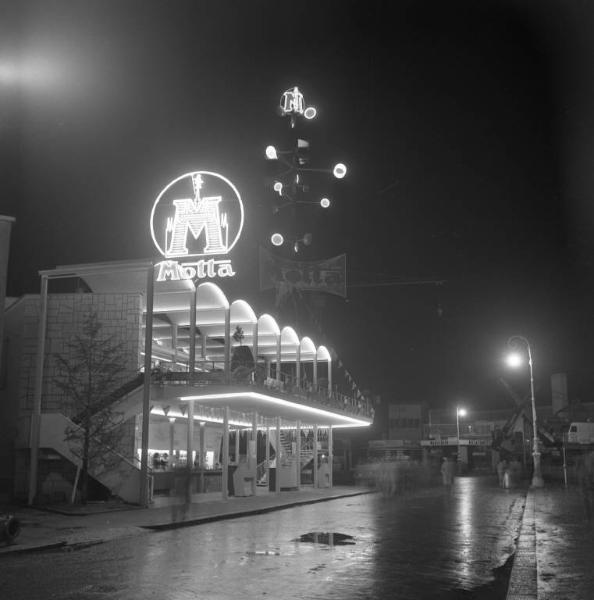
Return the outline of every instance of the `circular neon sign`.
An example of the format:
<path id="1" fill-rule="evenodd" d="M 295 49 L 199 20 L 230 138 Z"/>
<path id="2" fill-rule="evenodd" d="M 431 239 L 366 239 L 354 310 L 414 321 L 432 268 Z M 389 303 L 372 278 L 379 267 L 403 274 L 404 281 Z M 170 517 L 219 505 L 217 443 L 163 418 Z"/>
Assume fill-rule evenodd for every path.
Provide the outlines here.
<path id="1" fill-rule="evenodd" d="M 193 171 L 180 176 L 169 183 L 159 194 L 152 208 L 150 222 L 152 239 L 158 251 L 167 259 L 181 259 L 195 257 L 226 255 L 236 244 L 241 234 L 244 220 L 244 208 L 239 192 L 230 180 L 220 174 L 208 171 Z"/>

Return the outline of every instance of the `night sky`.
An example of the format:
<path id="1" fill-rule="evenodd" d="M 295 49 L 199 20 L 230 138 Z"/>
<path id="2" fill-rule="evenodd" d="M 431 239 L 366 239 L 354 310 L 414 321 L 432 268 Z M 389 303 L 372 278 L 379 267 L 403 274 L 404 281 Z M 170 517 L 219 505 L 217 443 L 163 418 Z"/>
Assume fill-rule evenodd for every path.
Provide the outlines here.
<path id="1" fill-rule="evenodd" d="M 261 312 L 274 309 L 272 296 L 258 292 L 257 246 L 266 244 L 275 224 L 271 209 L 274 195 L 265 185 L 264 146 L 287 143 L 292 132 L 275 110 L 282 92 L 297 84 L 319 117 L 303 126 L 303 136 L 311 141 L 311 166 L 329 166 L 340 160 L 349 166 L 348 176 L 338 183 L 325 175 L 310 176 L 311 190 L 333 197 L 331 210 L 301 207 L 297 225 L 312 231 L 314 242 L 299 255 L 307 260 L 347 253 L 348 301 L 334 297 L 303 299 L 323 328 L 298 331 L 332 345 L 360 387 L 391 401 L 425 401 L 436 408 L 456 405 L 512 409 L 513 403 L 497 380 L 503 376 L 525 394 L 528 375 L 510 375 L 501 362 L 507 338 L 515 333 L 527 336 L 532 343 L 538 403 L 550 404 L 549 374 L 567 371 L 571 399 L 591 400 L 594 279 L 591 157 L 594 149 L 592 10 L 580 1 L 364 1 L 285 2 L 25 0 L 0 7 L 0 213 L 14 216 L 7 295 L 39 292 L 38 270 L 64 264 L 153 257 L 148 220 L 154 198 L 171 179 L 191 170 L 213 170 L 227 175 L 241 191 L 246 210 L 246 226 L 233 258 L 240 275 L 228 295 L 245 297 Z"/>

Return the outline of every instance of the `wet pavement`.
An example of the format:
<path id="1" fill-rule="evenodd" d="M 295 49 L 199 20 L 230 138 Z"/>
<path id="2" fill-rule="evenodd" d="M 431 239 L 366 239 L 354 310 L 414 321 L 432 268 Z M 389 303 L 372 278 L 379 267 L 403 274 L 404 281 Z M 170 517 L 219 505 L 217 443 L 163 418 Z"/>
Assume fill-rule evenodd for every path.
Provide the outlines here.
<path id="1" fill-rule="evenodd" d="M 26 516 L 39 515 L 38 523 L 24 519 L 23 536 L 0 557 L 0 587 L 3 596 L 14 600 L 44 598 L 69 599 L 222 598 L 382 598 L 470 598 L 520 600 L 572 598 L 582 600 L 593 597 L 594 579 L 591 556 L 592 528 L 582 520 L 581 500 L 575 489 L 549 488 L 540 491 L 498 489 L 495 478 L 457 478 L 451 494 L 438 487 L 399 497 L 385 497 L 380 494 L 361 494 L 362 488 L 313 489 L 254 498 L 234 498 L 225 503 L 215 500 L 183 506 L 74 517 L 29 511 Z M 54 550 L 41 550 L 43 543 L 54 543 Z M 286 508 L 279 510 L 278 503 L 284 501 Z M 39 533 L 34 541 L 31 535 L 34 529 Z"/>

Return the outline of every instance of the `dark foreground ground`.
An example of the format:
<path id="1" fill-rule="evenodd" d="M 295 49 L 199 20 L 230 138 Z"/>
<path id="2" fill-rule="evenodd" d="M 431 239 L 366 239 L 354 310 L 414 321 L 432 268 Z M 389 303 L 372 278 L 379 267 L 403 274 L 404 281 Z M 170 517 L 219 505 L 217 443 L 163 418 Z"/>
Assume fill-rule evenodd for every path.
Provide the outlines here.
<path id="1" fill-rule="evenodd" d="M 451 493 L 435 488 L 397 497 L 361 493 L 361 488 L 340 488 L 249 498 L 243 498 L 156 509 L 119 511 L 74 517 L 27 510 L 22 515 L 23 531 L 16 544 L 0 550 L 0 579 L 3 597 L 14 599 L 54 598 L 58 599 L 231 598 L 467 598 L 496 599 L 570 598 L 579 600 L 593 597 L 592 529 L 583 520 L 579 496 L 574 489 L 552 488 L 534 491 L 499 489 L 494 478 L 458 478 Z"/>

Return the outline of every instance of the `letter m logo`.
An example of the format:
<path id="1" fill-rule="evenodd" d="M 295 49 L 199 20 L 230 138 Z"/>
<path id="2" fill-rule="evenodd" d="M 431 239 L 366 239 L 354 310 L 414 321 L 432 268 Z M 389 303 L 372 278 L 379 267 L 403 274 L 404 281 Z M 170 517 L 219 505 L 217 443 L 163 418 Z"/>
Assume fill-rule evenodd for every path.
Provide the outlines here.
<path id="1" fill-rule="evenodd" d="M 192 254 L 223 254 L 227 252 L 227 245 L 223 241 L 223 229 L 227 222 L 222 223 L 218 205 L 221 201 L 221 195 L 193 200 L 189 198 L 173 200 L 175 207 L 175 215 L 170 229 L 171 233 L 170 243 L 167 252 L 167 256 L 177 256 L 188 255 L 187 240 L 188 230 L 196 240 L 204 232 L 205 243 L 202 252 Z"/>

